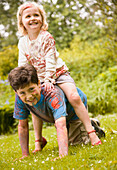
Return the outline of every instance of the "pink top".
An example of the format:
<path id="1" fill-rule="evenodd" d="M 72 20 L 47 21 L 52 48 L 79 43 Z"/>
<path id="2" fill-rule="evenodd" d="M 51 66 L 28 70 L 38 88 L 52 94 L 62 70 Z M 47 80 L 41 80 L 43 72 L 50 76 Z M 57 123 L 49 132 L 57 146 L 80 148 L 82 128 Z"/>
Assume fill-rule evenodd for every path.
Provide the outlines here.
<path id="1" fill-rule="evenodd" d="M 38 77 L 39 78 L 41 82 L 46 82 L 50 81 L 51 82 L 60 76 L 60 75 L 68 70 L 67 66 L 65 64 L 62 59 L 57 56 L 57 54 L 55 46 L 55 41 L 51 34 L 49 32 L 45 31 L 40 31 L 40 32 L 36 40 L 29 41 L 28 35 L 27 35 L 21 38 L 20 38 L 18 46 L 19 50 L 19 55 L 18 66 L 25 65 L 23 64 L 29 63 L 31 64 L 37 69 Z"/>

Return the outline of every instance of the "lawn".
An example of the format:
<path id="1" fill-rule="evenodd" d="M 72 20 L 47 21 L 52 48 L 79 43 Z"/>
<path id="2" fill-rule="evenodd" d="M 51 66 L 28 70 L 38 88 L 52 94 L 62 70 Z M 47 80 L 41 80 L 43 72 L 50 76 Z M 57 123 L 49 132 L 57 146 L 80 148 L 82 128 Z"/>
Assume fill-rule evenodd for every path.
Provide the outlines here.
<path id="1" fill-rule="evenodd" d="M 31 152 L 34 148 L 34 131 L 30 131 L 30 156 L 29 157 L 22 160 L 17 159 L 22 156 L 17 133 L 12 135 L 4 136 L 0 136 L 0 170 L 54 170 L 116 170 L 117 168 L 117 119 L 116 114 L 112 115 L 98 116 L 98 118 L 101 122 L 101 127 L 105 130 L 106 134 L 106 138 L 102 138 L 102 143 L 104 144 L 97 146 L 92 147 L 89 143 L 86 147 L 86 145 L 78 146 L 70 146 L 69 149 L 69 156 L 67 156 L 62 159 L 61 159 L 54 161 L 50 161 L 53 159 L 58 156 L 58 149 L 56 133 L 54 125 L 43 130 L 43 136 L 47 138 L 48 143 L 44 149 L 40 152 L 34 155 Z"/>

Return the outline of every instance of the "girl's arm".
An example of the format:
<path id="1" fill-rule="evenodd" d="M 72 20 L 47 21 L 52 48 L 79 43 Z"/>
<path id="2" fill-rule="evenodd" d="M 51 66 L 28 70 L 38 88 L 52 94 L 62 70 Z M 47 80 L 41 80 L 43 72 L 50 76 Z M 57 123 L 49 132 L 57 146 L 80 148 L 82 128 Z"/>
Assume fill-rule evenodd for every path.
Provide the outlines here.
<path id="1" fill-rule="evenodd" d="M 43 86 L 44 86 L 46 91 L 51 91 L 49 90 L 54 89 L 55 80 L 53 77 L 56 73 L 56 61 L 57 59 L 55 46 L 55 42 L 53 38 L 50 34 L 47 34 L 47 35 L 44 40 L 44 45 L 45 61 L 45 72 L 46 70 L 45 75 L 44 82 Z"/>
<path id="2" fill-rule="evenodd" d="M 18 66 L 21 66 L 27 63 L 28 63 L 26 56 L 26 52 L 25 41 L 24 37 L 20 39 L 18 45 L 19 53 L 18 62 Z"/>
<path id="3" fill-rule="evenodd" d="M 53 75 L 57 74 L 56 73 L 56 64 L 57 58 L 56 54 L 55 41 L 53 37 L 52 38 L 51 34 L 47 34 L 46 38 L 44 40 L 44 49 L 46 64 L 46 73 L 45 77 L 44 82 L 50 82 L 54 83 L 54 80 Z"/>
<path id="4" fill-rule="evenodd" d="M 57 53 L 55 45 L 55 41 L 53 37 L 52 38 L 51 34 L 48 33 L 44 39 L 43 38 L 44 50 L 45 57 L 46 67 L 45 65 L 46 69 L 46 73 L 45 77 L 44 82 L 51 82 L 53 84 L 55 83 L 55 79 L 59 77 L 60 75 L 68 70 L 67 66 L 65 64 L 61 58 L 59 58 Z"/>

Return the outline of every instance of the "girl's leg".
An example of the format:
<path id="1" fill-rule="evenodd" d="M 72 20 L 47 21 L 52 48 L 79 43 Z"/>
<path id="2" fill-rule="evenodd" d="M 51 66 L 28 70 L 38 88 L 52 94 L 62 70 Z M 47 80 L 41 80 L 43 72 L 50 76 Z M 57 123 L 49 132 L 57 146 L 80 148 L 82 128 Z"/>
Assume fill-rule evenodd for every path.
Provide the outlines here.
<path id="1" fill-rule="evenodd" d="M 67 98 L 74 109 L 76 114 L 80 119 L 83 123 L 87 132 L 92 132 L 90 131 L 94 130 L 91 124 L 90 118 L 89 117 L 88 112 L 80 98 L 80 96 L 78 94 L 76 87 L 73 83 L 60 83 L 62 84 L 58 84 L 58 85 L 64 92 Z M 89 135 L 92 145 L 100 141 L 100 140 L 96 134 L 97 133 L 93 132 L 89 134 Z"/>
<path id="2" fill-rule="evenodd" d="M 41 141 L 42 141 L 42 131 L 43 121 L 33 114 L 32 113 L 32 118 L 33 124 L 35 135 L 35 139 L 36 142 L 37 141 L 36 143 L 35 141 L 35 152 L 36 151 L 41 151 L 42 150 L 41 145 L 43 143 L 38 141 Z"/>

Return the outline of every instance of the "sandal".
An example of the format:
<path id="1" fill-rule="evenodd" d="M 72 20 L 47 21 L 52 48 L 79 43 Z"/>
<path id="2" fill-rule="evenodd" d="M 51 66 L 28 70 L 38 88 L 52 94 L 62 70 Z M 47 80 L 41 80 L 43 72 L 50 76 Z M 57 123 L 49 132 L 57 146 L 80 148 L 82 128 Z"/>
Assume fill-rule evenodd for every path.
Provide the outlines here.
<path id="1" fill-rule="evenodd" d="M 92 146 L 93 146 L 97 145 L 102 144 L 101 140 L 100 140 L 96 143 L 92 144 Z M 93 131 L 88 132 L 88 134 L 95 132 L 96 134 L 96 130 L 91 130 Z"/>
<path id="2" fill-rule="evenodd" d="M 35 140 L 35 142 L 42 142 L 41 146 L 41 150 L 33 150 L 32 153 L 36 153 L 40 151 L 44 148 L 47 143 L 47 140 L 43 137 L 42 136 L 42 140 Z"/>
<path id="3" fill-rule="evenodd" d="M 100 140 L 96 143 L 92 144 L 92 146 L 102 144 L 101 140 Z"/>
<path id="4" fill-rule="evenodd" d="M 97 119 L 91 118 L 91 123 L 95 130 L 97 135 L 99 138 L 104 137 L 106 136 L 104 130 L 100 127 L 100 123 Z"/>

